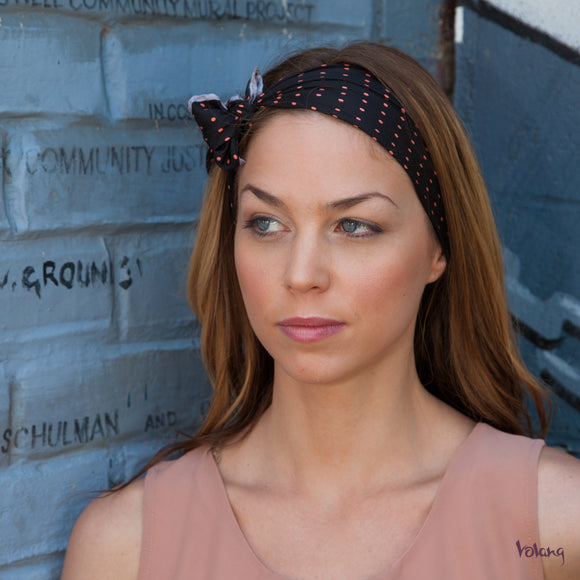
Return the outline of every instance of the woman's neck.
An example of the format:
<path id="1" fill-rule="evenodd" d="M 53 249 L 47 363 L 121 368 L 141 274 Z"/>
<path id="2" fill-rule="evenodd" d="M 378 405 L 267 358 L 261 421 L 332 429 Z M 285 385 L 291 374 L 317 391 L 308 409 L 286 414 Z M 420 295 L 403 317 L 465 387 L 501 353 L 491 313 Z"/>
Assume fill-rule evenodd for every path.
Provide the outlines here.
<path id="1" fill-rule="evenodd" d="M 272 404 L 242 444 L 253 456 L 252 462 L 257 468 L 260 464 L 267 469 L 273 485 L 286 485 L 294 491 L 305 490 L 327 496 L 333 488 L 340 495 L 355 489 L 368 489 L 388 482 L 393 485 L 404 485 L 416 479 L 417 472 L 433 453 L 432 442 L 434 433 L 441 435 L 447 429 L 441 419 L 448 415 L 448 419 L 459 414 L 428 393 L 421 384 L 413 365 L 408 369 L 400 368 L 398 373 L 362 377 L 334 384 L 299 384 L 287 374 L 277 370 L 274 386 Z"/>

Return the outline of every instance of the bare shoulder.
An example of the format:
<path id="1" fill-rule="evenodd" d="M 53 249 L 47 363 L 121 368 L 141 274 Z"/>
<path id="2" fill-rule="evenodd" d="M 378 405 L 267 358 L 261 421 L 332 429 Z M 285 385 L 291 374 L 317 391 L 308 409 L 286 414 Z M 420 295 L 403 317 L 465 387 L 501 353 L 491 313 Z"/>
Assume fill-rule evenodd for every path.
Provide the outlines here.
<path id="1" fill-rule="evenodd" d="M 75 525 L 70 538 L 63 571 L 62 580 L 136 580 L 138 573 L 142 531 L 144 482 L 142 478 L 134 482 L 122 490 L 101 496 L 93 500 L 82 513 Z"/>
<path id="2" fill-rule="evenodd" d="M 561 556 L 542 558 L 546 580 L 564 580 L 580 578 L 580 461 L 568 454 L 555 448 L 545 447 L 541 452 L 538 475 L 538 511 L 541 548 L 549 548 L 554 551 L 562 547 Z"/>

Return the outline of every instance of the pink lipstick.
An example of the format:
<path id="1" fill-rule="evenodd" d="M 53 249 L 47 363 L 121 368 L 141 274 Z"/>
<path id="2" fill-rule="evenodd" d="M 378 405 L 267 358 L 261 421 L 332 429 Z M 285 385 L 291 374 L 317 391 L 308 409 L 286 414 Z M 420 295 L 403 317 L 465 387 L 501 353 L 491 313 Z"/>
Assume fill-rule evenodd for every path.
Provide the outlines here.
<path id="1" fill-rule="evenodd" d="M 345 323 L 335 320 L 316 317 L 303 318 L 297 317 L 287 319 L 280 321 L 278 325 L 283 333 L 290 338 L 298 342 L 314 342 L 331 336 L 337 333 L 344 328 Z"/>

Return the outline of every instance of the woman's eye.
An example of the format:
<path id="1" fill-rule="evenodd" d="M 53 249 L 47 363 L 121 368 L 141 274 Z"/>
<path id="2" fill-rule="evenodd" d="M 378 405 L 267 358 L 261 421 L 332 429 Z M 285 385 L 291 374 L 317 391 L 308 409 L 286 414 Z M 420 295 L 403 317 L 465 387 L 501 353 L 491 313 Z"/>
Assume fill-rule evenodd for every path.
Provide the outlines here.
<path id="1" fill-rule="evenodd" d="M 245 228 L 252 230 L 256 235 L 261 236 L 277 232 L 282 230 L 282 225 L 276 220 L 270 217 L 264 216 L 257 216 L 245 222 Z"/>
<path id="2" fill-rule="evenodd" d="M 361 236 L 361 237 L 375 233 L 379 233 L 382 229 L 369 223 L 353 219 L 345 219 L 340 221 L 339 225 L 343 232 L 350 235 Z"/>
<path id="3" fill-rule="evenodd" d="M 261 232 L 266 232 L 270 228 L 271 222 L 272 221 L 270 218 L 266 218 L 260 217 L 262 218 L 256 218 L 255 223 L 256 228 Z"/>

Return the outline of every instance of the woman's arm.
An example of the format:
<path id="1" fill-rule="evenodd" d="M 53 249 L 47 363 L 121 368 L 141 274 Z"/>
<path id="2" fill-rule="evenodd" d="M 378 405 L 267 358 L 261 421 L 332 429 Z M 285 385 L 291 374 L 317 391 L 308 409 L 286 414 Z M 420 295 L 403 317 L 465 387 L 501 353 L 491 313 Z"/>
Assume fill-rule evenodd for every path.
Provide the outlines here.
<path id="1" fill-rule="evenodd" d="M 83 512 L 74 526 L 69 542 L 61 580 L 136 580 L 138 573 L 142 529 L 144 480 L 137 480 L 124 489 L 95 499 Z"/>
<path id="2" fill-rule="evenodd" d="M 545 447 L 540 457 L 538 479 L 538 498 L 540 537 L 540 548 L 544 549 L 542 560 L 546 580 L 578 580 L 580 576 L 580 461 L 562 451 L 549 447 Z M 551 552 L 546 552 L 549 547 Z"/>

